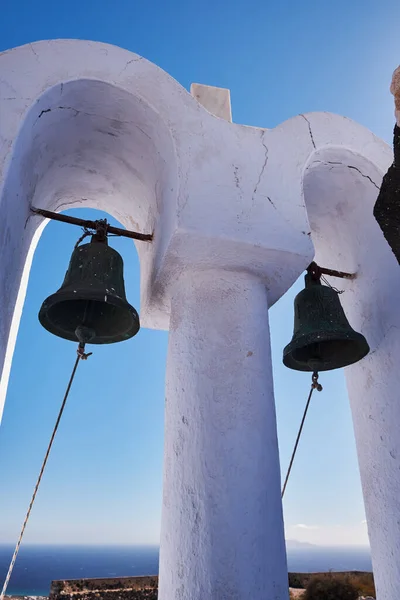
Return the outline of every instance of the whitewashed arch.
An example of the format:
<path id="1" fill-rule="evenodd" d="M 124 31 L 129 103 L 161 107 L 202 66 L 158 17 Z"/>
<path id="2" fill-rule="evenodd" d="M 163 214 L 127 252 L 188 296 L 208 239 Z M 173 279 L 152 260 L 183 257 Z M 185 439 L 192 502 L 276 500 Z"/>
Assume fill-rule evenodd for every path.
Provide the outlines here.
<path id="1" fill-rule="evenodd" d="M 307 116 L 315 148 L 304 167 L 304 194 L 318 264 L 357 274 L 355 280 L 335 282 L 345 292 L 341 298 L 342 304 L 354 328 L 366 336 L 371 348 L 370 354 L 359 363 L 345 369 L 345 373 L 353 420 L 378 599 L 394 600 L 398 593 L 400 578 L 400 438 L 398 431 L 400 420 L 400 372 L 396 366 L 400 353 L 400 273 L 398 263 L 372 214 L 382 178 L 393 159 L 391 149 L 363 127 L 338 116 L 311 114 Z M 340 423 L 332 423 L 332 427 L 340 427 Z"/>
<path id="2" fill-rule="evenodd" d="M 263 258 L 269 247 L 264 245 L 260 214 L 272 208 L 264 203 L 260 177 L 265 163 L 264 130 L 238 126 L 212 116 L 165 72 L 140 56 L 107 44 L 74 40 L 54 40 L 25 45 L 2 53 L 0 156 L 1 192 L 0 254 L 2 265 L 14 265 L 0 281 L 1 297 L 7 304 L 0 323 L 0 371 L 4 362 L 3 348 L 7 348 L 8 357 L 2 377 L 0 404 L 4 401 L 10 363 L 26 287 L 30 261 L 25 259 L 34 253 L 31 243 L 42 220 L 29 214 L 31 204 L 52 210 L 64 210 L 75 205 L 99 208 L 113 215 L 127 227 L 154 233 L 154 244 L 137 244 L 141 268 L 141 318 L 144 326 L 168 329 L 169 303 L 165 288 L 186 266 L 204 268 L 218 264 L 232 268 L 249 263 L 260 274 L 264 271 Z M 255 218 L 243 204 L 243 195 L 253 190 L 253 211 L 257 210 L 257 248 L 255 252 L 246 217 Z M 284 278 L 271 274 L 277 284 L 276 297 L 287 288 Z M 242 257 L 236 255 L 234 242 L 242 244 Z M 9 331 L 15 303 L 17 308 L 11 335 Z M 293 281 L 298 268 L 288 270 L 288 278 Z M 305 219 L 299 209 L 295 217 L 300 222 Z M 250 165 L 246 155 L 250 150 L 253 156 Z M 243 178 L 247 189 L 243 189 L 238 181 Z"/>

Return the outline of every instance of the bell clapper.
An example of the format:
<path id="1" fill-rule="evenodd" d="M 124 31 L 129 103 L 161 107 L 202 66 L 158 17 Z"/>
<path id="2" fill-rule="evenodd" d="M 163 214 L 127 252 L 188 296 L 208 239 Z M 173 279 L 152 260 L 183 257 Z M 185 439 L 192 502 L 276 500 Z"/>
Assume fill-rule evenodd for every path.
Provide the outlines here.
<path id="1" fill-rule="evenodd" d="M 322 385 L 318 382 L 319 375 L 318 372 L 314 372 L 312 376 L 312 387 L 313 391 L 315 389 L 318 391 L 322 391 L 323 389 Z"/>
<path id="2" fill-rule="evenodd" d="M 83 360 L 87 360 L 87 359 L 93 352 L 87 353 L 84 352 L 86 343 L 89 343 L 96 335 L 94 330 L 84 325 L 80 325 L 75 329 L 75 334 L 79 342 L 77 352 L 78 356 Z"/>
<path id="3" fill-rule="evenodd" d="M 84 352 L 85 348 L 85 344 L 81 343 L 78 344 L 77 354 L 79 358 L 83 360 L 87 360 L 87 358 L 93 354 L 92 352 L 86 353 Z"/>
<path id="4" fill-rule="evenodd" d="M 79 342 L 84 345 L 89 342 L 94 338 L 96 334 L 94 330 L 84 325 L 80 325 L 75 329 L 75 334 Z"/>

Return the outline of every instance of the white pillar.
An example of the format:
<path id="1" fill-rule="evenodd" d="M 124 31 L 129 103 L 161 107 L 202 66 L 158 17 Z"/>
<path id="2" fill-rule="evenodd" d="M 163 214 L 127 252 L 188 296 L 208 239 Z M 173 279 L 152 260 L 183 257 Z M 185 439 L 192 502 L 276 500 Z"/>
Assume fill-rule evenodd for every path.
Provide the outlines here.
<path id="1" fill-rule="evenodd" d="M 365 327 L 367 338 L 371 343 L 371 354 L 358 365 L 349 368 L 346 376 L 352 411 L 368 528 L 377 596 L 377 600 L 398 600 L 400 591 L 400 373 L 398 360 L 400 356 L 400 320 L 398 308 L 400 304 L 400 269 L 397 264 L 393 272 L 392 291 L 383 284 L 379 295 L 379 278 L 382 282 L 389 269 L 390 261 L 382 277 L 379 273 L 374 295 L 361 288 L 358 299 L 360 308 L 365 316 L 372 309 L 376 314 L 369 327 Z"/>
<path id="2" fill-rule="evenodd" d="M 280 488 L 280 475 L 271 361 L 267 290 L 260 280 L 249 274 L 223 271 L 189 273 L 177 281 L 172 299 L 166 386 L 165 454 L 162 528 L 161 535 L 159 600 L 283 600 L 288 598 L 288 585 Z"/>

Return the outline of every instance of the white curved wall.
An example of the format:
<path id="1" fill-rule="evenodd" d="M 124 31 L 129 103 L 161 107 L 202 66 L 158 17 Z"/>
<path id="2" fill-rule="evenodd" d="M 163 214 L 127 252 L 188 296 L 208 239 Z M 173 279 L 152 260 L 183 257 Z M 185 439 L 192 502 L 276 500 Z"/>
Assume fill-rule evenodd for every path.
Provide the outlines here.
<path id="1" fill-rule="evenodd" d="M 392 600 L 397 597 L 400 583 L 400 439 L 399 431 L 400 415 L 400 371 L 396 366 L 400 351 L 400 274 L 398 264 L 373 216 L 373 209 L 382 176 L 377 167 L 363 157 L 345 149 L 332 148 L 319 151 L 314 154 L 306 172 L 304 183 L 305 197 L 315 244 L 317 263 L 358 274 L 356 280 L 332 282 L 346 292 L 339 297 L 352 326 L 366 336 L 371 348 L 370 354 L 359 363 L 345 370 L 354 426 L 378 598 Z M 340 423 L 332 423 L 332 427 L 340 427 Z"/>
<path id="2" fill-rule="evenodd" d="M 209 272 L 216 274 L 205 278 L 202 293 L 211 299 L 216 284 L 218 306 L 202 304 L 205 317 L 214 314 L 218 344 L 206 344 L 208 355 L 198 345 L 199 355 L 187 364 L 189 378 L 195 380 L 196 403 L 205 408 L 219 399 L 208 395 L 222 373 L 219 363 L 238 361 L 247 374 L 237 371 L 237 400 L 248 379 L 253 381 L 252 393 L 246 392 L 253 416 L 247 423 L 248 436 L 244 432 L 240 413 L 233 415 L 230 427 L 240 435 L 224 445 L 223 419 L 217 426 L 216 448 L 221 448 L 218 486 L 202 469 L 196 471 L 196 461 L 207 449 L 210 440 L 199 433 L 204 424 L 192 418 L 190 435 L 182 441 L 181 455 L 185 458 L 184 473 L 196 473 L 196 503 L 199 513 L 207 514 L 215 496 L 228 497 L 233 484 L 241 480 L 233 464 L 230 477 L 223 476 L 232 460 L 231 442 L 249 440 L 242 467 L 253 482 L 253 490 L 238 487 L 234 509 L 221 507 L 203 528 L 194 528 L 187 539 L 190 515 L 181 509 L 186 501 L 185 488 L 179 485 L 180 469 L 167 466 L 178 457 L 168 453 L 176 431 L 166 438 L 165 494 L 172 490 L 176 497 L 171 509 L 164 503 L 163 531 L 174 531 L 174 536 L 164 535 L 161 542 L 160 599 L 178 598 L 182 589 L 186 600 L 199 600 L 206 589 L 210 599 L 231 598 L 287 598 L 287 581 L 269 341 L 268 331 L 242 355 L 256 326 L 245 328 L 243 340 L 237 338 L 238 314 L 245 298 L 228 300 L 232 290 L 248 292 L 249 315 L 262 314 L 268 327 L 268 302 L 273 303 L 291 284 L 313 255 L 303 203 L 292 203 L 301 191 L 301 178 L 292 186 L 269 175 L 282 167 L 278 153 L 269 154 L 268 139 L 273 143 L 274 132 L 234 125 L 210 114 L 164 72 L 136 55 L 102 44 L 60 40 L 19 47 L 0 56 L 0 67 L 6 82 L 1 108 L 5 124 L 1 132 L 6 153 L 1 156 L 0 243 L 0 361 L 3 365 L 0 396 L 3 401 L 33 251 L 43 220 L 30 214 L 30 205 L 56 210 L 78 205 L 98 207 L 113 214 L 127 227 L 155 233 L 152 244 L 137 244 L 141 269 L 141 320 L 144 327 L 167 328 L 176 293 L 176 281 L 198 281 Z M 166 404 L 167 423 L 176 416 L 176 403 L 188 406 L 193 399 L 190 387 L 183 387 Z M 171 347 L 184 354 L 189 341 L 187 323 L 183 318 L 175 326 Z M 197 555 L 191 559 L 176 553 L 176 539 L 189 540 Z M 231 405 L 230 387 L 225 377 L 219 382 L 221 407 Z M 224 321 L 232 328 L 232 344 L 223 358 L 217 347 L 226 340 Z M 193 296 L 187 298 L 189 321 L 202 319 Z M 180 376 L 169 358 L 168 381 L 174 391 Z M 286 163 L 296 172 L 300 169 L 294 152 L 286 155 Z M 246 510 L 246 499 L 251 492 L 256 510 Z M 189 325 L 195 336 L 191 345 L 197 347 L 196 332 L 200 323 Z M 262 477 L 253 479 L 250 474 L 260 465 Z M 232 289 L 217 282 L 232 279 Z M 262 379 L 251 377 L 254 370 L 264 373 Z M 214 365 L 211 374 L 198 366 Z M 257 437 L 252 430 L 254 422 L 260 423 Z M 198 441 L 195 452 L 190 450 L 193 439 Z M 243 553 L 233 550 L 241 544 Z M 181 570 L 181 556 L 187 566 Z M 204 568 L 207 555 L 210 567 Z M 229 550 L 229 561 L 223 556 Z"/>

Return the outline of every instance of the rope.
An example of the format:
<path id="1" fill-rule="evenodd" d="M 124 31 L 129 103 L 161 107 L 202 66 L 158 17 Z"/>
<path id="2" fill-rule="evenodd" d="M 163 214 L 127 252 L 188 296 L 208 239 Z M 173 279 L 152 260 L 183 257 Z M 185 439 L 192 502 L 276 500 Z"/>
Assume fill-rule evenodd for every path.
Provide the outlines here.
<path id="1" fill-rule="evenodd" d="M 74 247 L 74 249 L 78 248 L 79 244 L 87 237 L 91 235 L 93 235 L 87 228 L 83 228 L 83 232 L 82 236 L 78 239 Z"/>
<path id="2" fill-rule="evenodd" d="M 312 376 L 312 380 L 311 389 L 309 394 L 304 412 L 294 447 L 286 476 L 281 495 L 282 500 L 283 499 L 289 478 L 298 446 L 306 417 L 310 403 L 314 390 L 322 391 L 322 386 L 318 382 L 318 373 L 314 372 Z"/>
<path id="3" fill-rule="evenodd" d="M 84 353 L 84 344 L 80 343 L 78 349 L 77 356 L 70 378 L 63 400 L 50 440 L 42 465 L 27 512 L 25 519 L 23 523 L 18 541 L 15 548 L 0 596 L 0 600 L 3 600 L 10 580 L 23 537 L 40 484 L 54 440 L 76 372 L 80 360 L 86 360 L 91 353 L 87 354 Z M 311 389 L 309 394 L 299 430 L 283 487 L 281 496 L 283 499 L 297 450 L 306 417 L 312 396 L 315 389 L 322 392 L 322 387 L 318 382 L 318 372 L 312 374 L 312 380 Z"/>
<path id="4" fill-rule="evenodd" d="M 75 375 L 80 360 L 84 360 L 90 355 L 84 354 L 84 346 L 80 344 L 77 352 L 77 356 L 62 403 L 50 440 L 42 465 L 34 490 L 25 519 L 22 526 L 19 538 L 14 551 L 6 577 L 0 596 L 0 600 L 3 600 L 10 580 L 23 537 L 39 487 L 56 433 L 65 407 L 66 403 Z"/>

